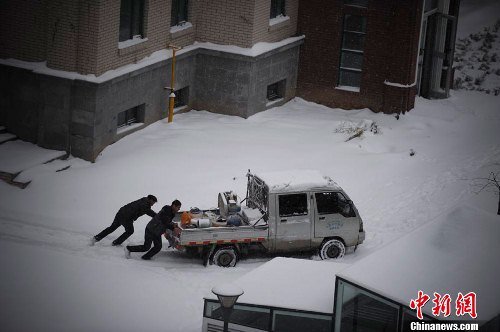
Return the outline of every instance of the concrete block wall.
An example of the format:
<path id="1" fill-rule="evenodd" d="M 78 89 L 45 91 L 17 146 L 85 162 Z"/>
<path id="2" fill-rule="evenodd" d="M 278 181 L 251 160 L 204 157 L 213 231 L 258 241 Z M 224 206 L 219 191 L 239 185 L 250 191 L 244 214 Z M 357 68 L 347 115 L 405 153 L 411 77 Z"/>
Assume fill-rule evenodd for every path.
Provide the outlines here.
<path id="1" fill-rule="evenodd" d="M 72 153 L 88 160 L 95 160 L 105 147 L 117 141 L 125 136 L 167 116 L 169 91 L 163 88 L 169 84 L 171 72 L 171 63 L 169 59 L 141 69 L 100 84 L 82 82 L 78 82 L 73 93 L 74 105 L 71 126 Z M 196 64 L 196 56 L 180 55 L 176 63 L 176 88 L 190 87 L 190 94 L 193 87 Z M 144 112 L 143 125 L 122 133 L 117 133 L 117 118 L 119 113 L 137 106 L 141 106 Z M 76 108 L 82 103 L 84 98 L 88 98 L 88 103 L 83 102 L 84 108 Z"/>
<path id="2" fill-rule="evenodd" d="M 253 63 L 249 58 L 239 55 L 207 50 L 200 50 L 195 57 L 197 63 L 195 81 L 196 81 L 195 90 L 196 97 L 192 102 L 192 107 L 199 110 L 207 110 L 218 113 L 247 117 L 248 111 L 249 87 L 252 77 Z"/>
<path id="3" fill-rule="evenodd" d="M 253 101 L 249 106 L 247 117 L 255 114 L 263 110 L 281 105 L 285 103 L 296 96 L 299 56 L 299 51 L 303 41 L 299 41 L 279 49 L 265 54 L 256 58 L 255 65 L 254 75 L 250 89 L 250 95 L 249 99 Z M 285 86 L 282 101 L 269 104 L 267 97 L 267 86 L 285 80 Z"/>
<path id="4" fill-rule="evenodd" d="M 39 114 L 43 107 L 43 97 L 37 77 L 29 70 L 8 66 L 0 65 L 0 123 L 6 126 L 10 132 L 15 134 L 21 139 L 32 142 L 37 142 L 38 134 Z"/>
<path id="5" fill-rule="evenodd" d="M 52 76 L 40 75 L 38 77 L 40 86 L 40 90 L 44 101 L 38 116 L 38 135 L 37 144 L 46 148 L 53 149 L 66 150 L 69 146 L 69 132 L 70 118 L 72 103 L 72 90 L 73 81 L 71 80 L 57 78 Z"/>
<path id="6" fill-rule="evenodd" d="M 196 109 L 205 109 L 213 112 L 247 118 L 267 108 L 267 86 L 282 80 L 286 80 L 285 92 L 282 101 L 272 105 L 277 106 L 286 102 L 295 96 L 299 50 L 302 40 L 256 57 L 251 57 L 235 54 L 231 54 L 208 50 L 200 50 L 197 55 L 197 60 L 195 95 L 192 106 Z"/>

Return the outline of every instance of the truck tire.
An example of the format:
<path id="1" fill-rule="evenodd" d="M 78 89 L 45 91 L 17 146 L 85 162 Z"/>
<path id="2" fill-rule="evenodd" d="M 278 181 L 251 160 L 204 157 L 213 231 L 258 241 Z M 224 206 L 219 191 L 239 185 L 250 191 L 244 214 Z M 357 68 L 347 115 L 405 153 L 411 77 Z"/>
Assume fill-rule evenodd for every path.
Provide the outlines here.
<path id="1" fill-rule="evenodd" d="M 329 239 L 331 240 L 326 240 L 322 245 L 320 249 L 319 255 L 322 260 L 333 259 L 338 259 L 343 257 L 345 253 L 345 246 L 343 242 L 341 240 L 337 239 Z"/>
<path id="2" fill-rule="evenodd" d="M 234 247 L 230 247 L 226 246 L 227 247 L 220 247 L 215 250 L 212 261 L 214 265 L 215 264 L 222 267 L 233 267 L 235 266 L 238 259 L 238 256 L 236 251 Z"/>

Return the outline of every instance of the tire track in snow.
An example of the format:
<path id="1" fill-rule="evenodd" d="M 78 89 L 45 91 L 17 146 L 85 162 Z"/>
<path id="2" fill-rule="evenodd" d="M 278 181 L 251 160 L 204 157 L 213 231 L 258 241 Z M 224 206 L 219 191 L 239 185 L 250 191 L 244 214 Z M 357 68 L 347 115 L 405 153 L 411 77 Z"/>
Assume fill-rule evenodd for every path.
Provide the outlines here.
<path id="1" fill-rule="evenodd" d="M 89 240 L 94 235 L 84 232 L 71 231 L 62 228 L 46 226 L 30 222 L 25 222 L 21 220 L 4 218 L 0 217 L 0 241 L 11 242 L 36 247 L 47 248 L 61 252 L 88 258 L 104 261 L 111 261 L 122 264 L 133 264 L 138 265 L 155 273 L 164 274 L 166 270 L 170 271 L 168 275 L 177 280 L 184 280 L 183 273 L 190 270 L 195 271 L 206 271 L 201 259 L 197 257 L 191 257 L 184 253 L 171 248 L 167 248 L 166 243 L 163 243 L 163 249 L 150 261 L 144 261 L 140 259 L 143 253 L 132 253 L 132 259 L 126 259 L 124 256 L 123 246 L 111 246 L 111 244 L 97 244 L 93 246 L 89 246 Z M 267 258 L 244 260 L 238 263 L 239 266 L 250 266 L 263 263 L 269 261 L 272 257 Z"/>

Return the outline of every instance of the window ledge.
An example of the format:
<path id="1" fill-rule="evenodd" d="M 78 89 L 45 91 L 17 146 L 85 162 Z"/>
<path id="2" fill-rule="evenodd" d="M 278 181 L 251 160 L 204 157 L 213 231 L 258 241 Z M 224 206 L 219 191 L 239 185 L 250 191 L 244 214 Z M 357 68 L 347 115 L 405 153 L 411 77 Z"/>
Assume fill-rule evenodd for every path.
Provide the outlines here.
<path id="1" fill-rule="evenodd" d="M 129 40 L 121 42 L 118 43 L 118 51 L 119 55 L 125 55 L 133 53 L 142 50 L 146 48 L 148 44 L 148 42 L 147 44 L 148 38 L 134 38 Z"/>
<path id="2" fill-rule="evenodd" d="M 126 126 L 119 128 L 117 128 L 117 133 L 118 135 L 121 134 L 131 131 L 140 127 L 144 125 L 144 123 L 134 123 L 134 124 Z"/>
<path id="3" fill-rule="evenodd" d="M 171 38 L 173 39 L 181 37 L 185 35 L 193 32 L 193 26 L 190 22 L 186 22 L 179 25 L 173 26 L 170 29 Z"/>
<path id="4" fill-rule="evenodd" d="M 346 91 L 359 93 L 360 92 L 360 88 L 359 87 L 345 86 L 338 86 L 334 88 L 336 89 Z"/>
<path id="5" fill-rule="evenodd" d="M 188 105 L 181 105 L 183 106 L 175 107 L 173 110 L 174 114 L 182 113 L 188 109 Z"/>
<path id="6" fill-rule="evenodd" d="M 274 18 L 271 18 L 269 21 L 269 31 L 274 31 L 281 28 L 288 26 L 290 23 L 290 17 L 288 16 L 283 16 L 281 15 Z"/>
<path id="7" fill-rule="evenodd" d="M 268 100 L 267 104 L 266 102 L 266 107 L 268 107 L 279 103 L 283 101 L 285 99 L 283 98 L 279 98 L 271 101 Z"/>
<path id="8" fill-rule="evenodd" d="M 135 36 L 134 38 L 124 41 L 118 43 L 118 49 L 123 49 L 140 44 L 145 42 L 148 41 L 148 38 L 144 38 Z"/>

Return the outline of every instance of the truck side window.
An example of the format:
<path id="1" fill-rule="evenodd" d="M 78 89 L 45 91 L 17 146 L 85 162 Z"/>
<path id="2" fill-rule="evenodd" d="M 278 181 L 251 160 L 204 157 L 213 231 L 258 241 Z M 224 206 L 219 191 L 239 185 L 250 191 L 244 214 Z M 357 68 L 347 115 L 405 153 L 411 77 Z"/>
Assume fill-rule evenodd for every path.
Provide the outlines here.
<path id="1" fill-rule="evenodd" d="M 307 215 L 308 213 L 307 194 L 299 194 L 279 195 L 279 213 L 280 217 L 287 217 L 294 216 Z"/>
<path id="2" fill-rule="evenodd" d="M 346 218 L 351 217 L 355 217 L 354 211 L 349 203 L 345 197 L 341 193 L 331 192 L 324 192 L 322 193 L 317 193 L 315 194 L 317 209 L 319 215 L 328 214 L 340 214 Z"/>

